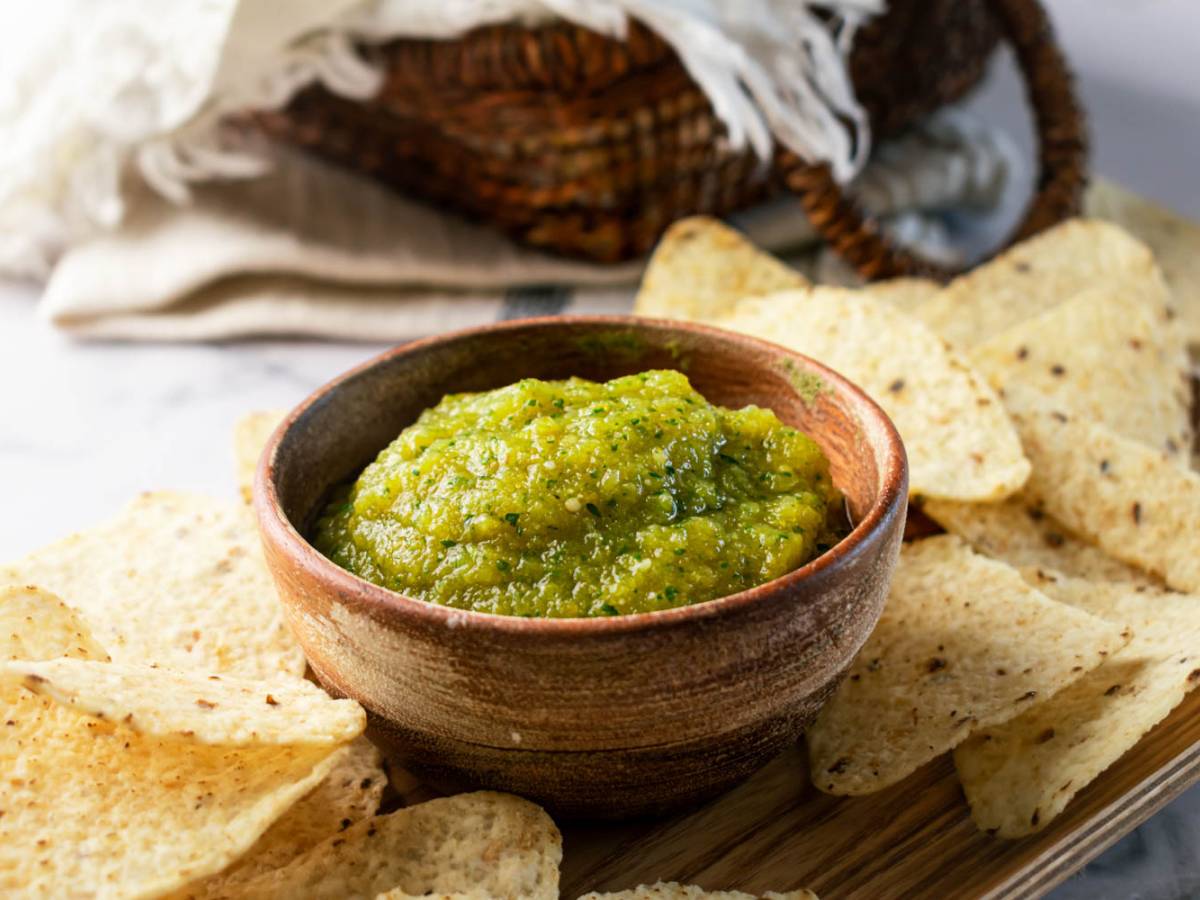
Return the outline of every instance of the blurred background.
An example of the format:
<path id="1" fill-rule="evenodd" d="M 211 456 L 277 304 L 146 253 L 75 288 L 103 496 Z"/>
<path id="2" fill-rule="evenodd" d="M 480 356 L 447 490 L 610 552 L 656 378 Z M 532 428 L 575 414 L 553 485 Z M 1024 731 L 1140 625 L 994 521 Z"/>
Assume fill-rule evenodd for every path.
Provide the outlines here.
<path id="1" fill-rule="evenodd" d="M 1200 25 L 1200 6 L 1177 0 L 1051 0 L 1047 4 L 1066 55 L 1077 76 L 1079 95 L 1089 120 L 1093 170 L 1194 219 L 1200 218 L 1200 182 L 1194 166 L 1200 150 L 1200 64 L 1192 39 Z M 1000 64 L 973 101 L 971 107 L 1019 137 L 1025 150 L 1030 147 L 1028 119 L 1022 113 L 1019 85 L 1009 66 Z"/>

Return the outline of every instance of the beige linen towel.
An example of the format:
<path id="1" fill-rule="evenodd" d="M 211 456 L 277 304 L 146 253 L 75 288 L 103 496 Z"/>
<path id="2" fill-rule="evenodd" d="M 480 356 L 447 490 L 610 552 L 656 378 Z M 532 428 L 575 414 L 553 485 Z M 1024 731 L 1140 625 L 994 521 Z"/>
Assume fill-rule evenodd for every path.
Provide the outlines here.
<path id="1" fill-rule="evenodd" d="M 272 334 L 371 340 L 400 340 L 520 315 L 628 311 L 642 263 L 603 265 L 564 259 L 519 246 L 493 230 L 399 196 L 368 180 L 282 148 L 272 172 L 256 181 L 203 184 L 189 206 L 174 206 L 147 191 L 137 196 L 126 224 L 69 250 L 54 270 L 43 297 L 42 313 L 58 326 L 80 337 L 140 340 L 205 340 Z M 860 202 L 876 215 L 889 216 L 932 250 L 948 253 L 937 227 L 909 211 L 957 208 L 988 210 L 998 206 L 1015 162 L 1005 144 L 971 118 L 944 112 L 902 140 L 881 147 L 853 189 Z M 794 200 L 786 198 L 735 217 L 733 222 L 764 246 L 782 253 L 811 243 L 815 235 Z"/>

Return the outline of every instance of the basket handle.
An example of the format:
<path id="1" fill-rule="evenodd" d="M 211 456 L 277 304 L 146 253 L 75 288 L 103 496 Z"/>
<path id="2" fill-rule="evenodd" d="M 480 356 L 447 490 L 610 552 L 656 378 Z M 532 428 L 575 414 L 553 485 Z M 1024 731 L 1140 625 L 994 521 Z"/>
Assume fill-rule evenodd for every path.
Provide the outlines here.
<path id="1" fill-rule="evenodd" d="M 1022 220 L 1004 246 L 1014 243 L 1078 214 L 1086 184 L 1087 146 L 1083 113 L 1074 94 L 1071 74 L 1056 42 L 1050 21 L 1038 0 L 989 0 L 989 4 L 1016 56 L 1036 124 L 1040 170 L 1035 193 Z M 837 253 L 869 280 L 902 276 L 922 276 L 946 281 L 959 272 L 928 260 L 894 243 L 883 233 L 878 223 L 861 211 L 836 182 L 827 163 L 809 164 L 786 149 L 777 152 L 777 162 L 788 188 L 797 195 L 812 224 Z"/>

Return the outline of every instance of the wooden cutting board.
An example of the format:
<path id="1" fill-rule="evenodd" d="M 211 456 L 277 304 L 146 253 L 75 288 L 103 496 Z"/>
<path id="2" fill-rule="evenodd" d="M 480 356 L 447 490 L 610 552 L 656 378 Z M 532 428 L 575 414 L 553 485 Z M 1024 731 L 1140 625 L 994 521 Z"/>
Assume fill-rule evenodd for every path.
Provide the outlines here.
<path id="1" fill-rule="evenodd" d="M 822 794 L 809 784 L 802 749 L 789 750 L 739 787 L 687 814 L 663 820 L 607 825 L 564 824 L 563 897 L 572 900 L 588 890 L 614 890 L 663 879 L 695 883 L 710 889 L 739 889 L 757 893 L 809 887 L 824 900 L 944 897 L 1032 898 L 1042 895 L 1200 779 L 1200 693 L 1197 689 L 1169 717 L 1072 801 L 1064 813 L 1039 834 L 1015 842 L 986 836 L 973 825 L 949 756 L 938 759 L 893 788 L 864 798 L 838 798 Z"/>

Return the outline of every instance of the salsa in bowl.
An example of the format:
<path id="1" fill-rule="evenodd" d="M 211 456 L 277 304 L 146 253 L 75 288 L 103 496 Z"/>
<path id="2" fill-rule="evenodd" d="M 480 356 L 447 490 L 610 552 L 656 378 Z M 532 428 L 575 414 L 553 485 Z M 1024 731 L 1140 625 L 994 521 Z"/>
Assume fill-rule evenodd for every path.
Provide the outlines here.
<path id="1" fill-rule="evenodd" d="M 703 326 L 621 317 L 565 317 L 511 322 L 421 341 L 387 352 L 322 387 L 288 416 L 269 442 L 258 468 L 254 497 L 266 555 L 288 619 L 317 677 L 332 693 L 353 697 L 366 707 L 374 738 L 425 778 L 451 786 L 477 785 L 523 794 L 566 816 L 615 817 L 661 812 L 712 795 L 744 778 L 801 734 L 840 679 L 880 616 L 902 537 L 907 502 L 907 465 L 900 437 L 876 404 L 844 378 L 811 360 L 759 340 Z M 511 390 L 502 407 L 515 415 L 519 402 L 563 400 L 563 420 L 541 415 L 510 420 L 521 428 L 585 428 L 584 415 L 567 422 L 564 388 L 546 386 L 580 379 L 598 386 L 659 371 L 670 392 L 710 405 L 708 426 L 688 432 L 698 474 L 717 478 L 683 483 L 671 501 L 696 504 L 743 460 L 743 471 L 778 478 L 780 516 L 824 482 L 825 467 L 796 435 L 812 439 L 853 525 L 827 549 L 812 545 L 814 556 L 771 578 L 712 598 L 648 611 L 593 612 L 596 587 L 585 578 L 579 615 L 523 616 L 431 602 L 359 576 L 317 549 L 351 486 L 409 428 L 446 398 Z M 570 485 L 558 494 L 563 506 L 532 522 L 528 503 L 551 502 L 554 494 L 522 491 L 549 457 L 507 451 L 524 478 L 440 506 L 428 539 L 434 563 L 464 540 L 499 535 L 486 577 L 505 584 L 499 561 L 519 570 L 526 525 L 574 524 L 581 551 L 607 546 L 618 560 L 619 534 L 658 527 L 637 516 L 664 501 L 648 483 L 681 468 L 682 455 L 656 456 L 650 442 L 634 437 L 609 491 L 586 489 L 593 466 L 571 459 Z M 709 532 L 714 545 L 684 541 L 669 527 L 640 551 L 662 551 L 651 588 L 657 596 L 688 573 L 688 553 L 723 562 L 714 541 L 749 549 L 726 533 L 735 516 Z M 778 438 L 792 449 L 769 447 L 760 461 L 724 432 L 717 406 L 735 414 L 754 407 L 755 427 Z M 478 464 L 476 475 L 490 474 L 486 460 L 450 455 L 428 460 L 436 482 L 451 491 L 456 466 Z M 629 514 L 610 535 L 593 530 L 614 498 Z M 597 414 L 593 442 L 574 449 L 613 452 L 609 425 Z M 792 530 L 772 527 L 754 532 L 756 540 L 791 542 Z M 706 511 L 668 521 L 705 529 Z M 764 501 L 746 486 L 729 505 Z M 387 488 L 390 476 L 381 471 L 369 490 Z M 631 403 L 650 402 L 639 388 L 627 395 Z M 464 430 L 446 422 L 440 441 Z M 637 481 L 642 500 L 621 495 Z M 489 516 L 477 534 L 470 516 Z"/>
<path id="2" fill-rule="evenodd" d="M 400 433 L 353 481 L 337 489 L 316 523 L 313 544 L 334 562 L 368 581 L 428 602 L 482 612 L 521 616 L 582 617 L 643 613 L 707 601 L 765 583 L 805 564 L 834 545 L 847 531 L 841 495 L 833 484 L 828 459 L 816 442 L 759 405 L 733 410 L 709 403 L 678 370 L 650 370 L 598 383 L 577 377 L 552 381 L 530 378 L 488 392 L 449 394 Z"/>

